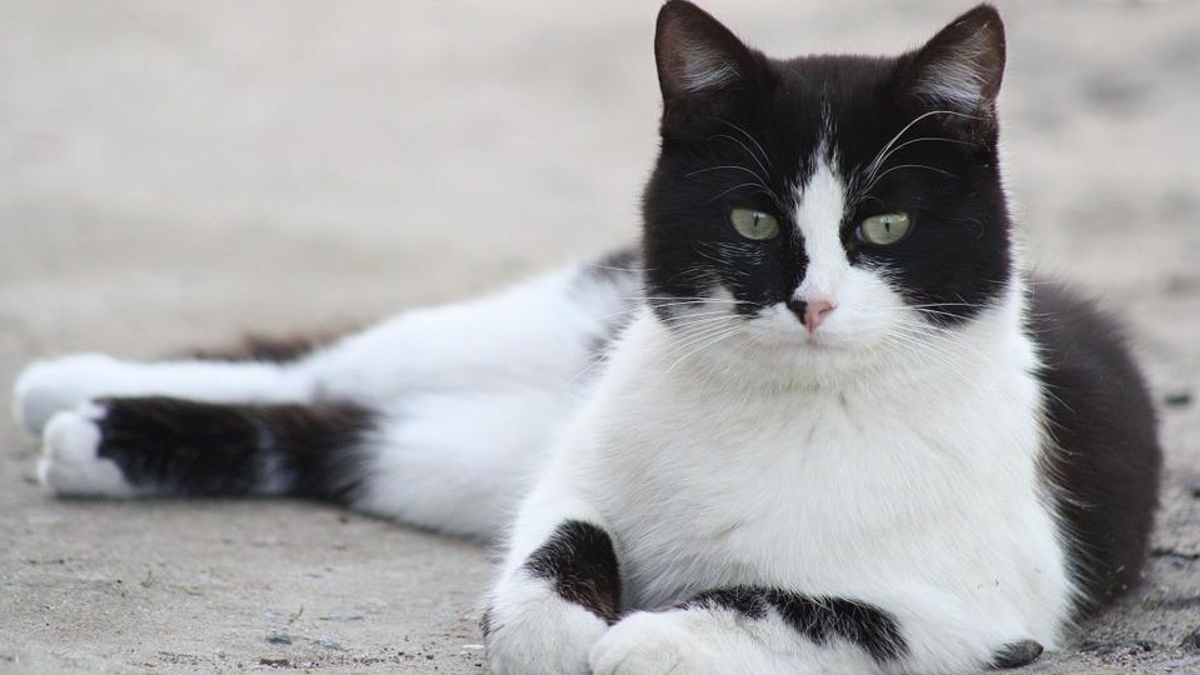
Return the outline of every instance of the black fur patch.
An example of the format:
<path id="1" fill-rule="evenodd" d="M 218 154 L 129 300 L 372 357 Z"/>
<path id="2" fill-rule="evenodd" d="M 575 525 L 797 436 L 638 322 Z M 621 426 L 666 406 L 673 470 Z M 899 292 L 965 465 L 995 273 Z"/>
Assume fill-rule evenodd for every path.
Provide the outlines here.
<path id="1" fill-rule="evenodd" d="M 878 663 L 896 659 L 906 654 L 908 647 L 894 618 L 886 612 L 871 605 L 846 599 L 823 597 L 815 598 L 776 589 L 753 587 L 733 587 L 702 593 L 683 605 L 689 607 L 721 608 L 735 611 L 753 619 L 763 619 L 772 608 L 796 631 L 816 644 L 823 645 L 836 638 L 846 641 L 864 650 Z"/>
<path id="2" fill-rule="evenodd" d="M 549 539 L 529 557 L 523 567 L 533 576 L 553 581 L 558 594 L 566 600 L 580 605 L 611 624 L 619 619 L 620 580 L 617 560 L 611 539 L 603 529 L 591 524 L 569 519 L 560 525 Z"/>
<path id="3" fill-rule="evenodd" d="M 1146 558 L 1156 508 L 1162 456 L 1157 437 L 1157 420 L 1148 390 L 1117 325 L 1091 303 L 1073 296 L 1058 284 L 1036 280 L 1032 293 L 1032 333 L 1041 350 L 1044 366 L 1039 374 L 1046 392 L 1049 429 L 1058 447 L 1048 449 L 1043 477 L 1057 490 L 1071 567 L 1087 596 L 1081 610 L 1092 610 L 1137 584 Z"/>
<path id="4" fill-rule="evenodd" d="M 283 494 L 315 498 L 343 503 L 349 500 L 363 477 L 362 440 L 371 427 L 374 414 L 359 405 L 343 402 L 285 405 L 213 404 L 162 397 L 105 399 L 101 403 L 107 412 L 98 423 L 102 434 L 99 455 L 113 460 L 130 483 L 153 493 L 197 496 Z"/>

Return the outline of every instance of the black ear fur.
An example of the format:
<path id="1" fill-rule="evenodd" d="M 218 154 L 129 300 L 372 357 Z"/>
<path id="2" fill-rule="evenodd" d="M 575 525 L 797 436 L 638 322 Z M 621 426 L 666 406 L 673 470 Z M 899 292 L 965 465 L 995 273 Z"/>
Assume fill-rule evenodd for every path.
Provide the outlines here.
<path id="1" fill-rule="evenodd" d="M 731 97 L 762 84 L 766 74 L 762 55 L 748 47 L 715 18 L 686 0 L 669 0 L 662 8 L 658 16 L 655 40 L 655 52 L 659 81 L 664 103 L 663 127 L 681 127 L 721 117 L 732 104 Z"/>

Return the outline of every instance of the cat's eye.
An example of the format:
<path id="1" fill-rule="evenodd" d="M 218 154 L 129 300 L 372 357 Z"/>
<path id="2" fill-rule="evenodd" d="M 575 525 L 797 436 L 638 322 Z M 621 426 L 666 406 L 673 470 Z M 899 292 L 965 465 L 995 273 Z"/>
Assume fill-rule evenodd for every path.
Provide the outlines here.
<path id="1" fill-rule="evenodd" d="M 730 213 L 729 219 L 736 231 L 742 236 L 751 240 L 765 240 L 773 238 L 779 234 L 780 228 L 778 221 L 775 217 L 765 212 L 743 208 L 733 208 Z"/>
<path id="2" fill-rule="evenodd" d="M 866 218 L 861 222 L 856 231 L 856 236 L 861 242 L 879 246 L 886 246 L 895 244 L 904 239 L 911 229 L 912 225 L 910 218 L 906 213 L 899 213 L 882 214 Z"/>

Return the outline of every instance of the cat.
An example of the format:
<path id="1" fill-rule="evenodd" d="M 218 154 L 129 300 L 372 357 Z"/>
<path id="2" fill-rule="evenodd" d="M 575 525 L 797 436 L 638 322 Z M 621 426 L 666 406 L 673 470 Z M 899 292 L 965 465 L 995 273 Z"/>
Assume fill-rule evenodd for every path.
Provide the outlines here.
<path id="1" fill-rule="evenodd" d="M 473 301 L 416 311 L 309 349 L 258 341 L 243 354 L 138 363 L 87 353 L 37 362 L 16 378 L 16 416 L 44 440 L 38 478 L 61 496 L 250 495 L 310 497 L 446 532 L 488 539 L 505 531 L 505 554 L 481 620 L 491 669 L 499 675 L 582 674 L 949 673 L 1020 665 L 1061 644 L 1074 622 L 1138 582 L 1153 520 L 1161 461 L 1156 418 L 1142 378 L 1114 321 L 1057 283 L 1029 275 L 1015 246 L 997 152 L 997 99 L 1005 65 L 1004 26 L 995 8 L 982 4 L 957 18 L 921 47 L 898 57 L 816 56 L 776 61 L 747 46 L 713 17 L 684 0 L 669 0 L 659 11 L 654 49 L 663 103 L 660 153 L 645 192 L 642 245 L 562 269 Z"/>

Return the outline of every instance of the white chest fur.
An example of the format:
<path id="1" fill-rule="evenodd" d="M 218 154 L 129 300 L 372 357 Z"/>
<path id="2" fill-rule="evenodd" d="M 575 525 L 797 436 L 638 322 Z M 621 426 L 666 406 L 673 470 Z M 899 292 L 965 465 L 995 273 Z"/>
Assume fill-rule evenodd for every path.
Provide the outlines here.
<path id="1" fill-rule="evenodd" d="M 696 592 L 734 585 L 771 585 L 814 595 L 837 595 L 875 603 L 900 617 L 939 618 L 935 632 L 945 638 L 948 625 L 972 626 L 970 640 L 1030 637 L 1053 645 L 1068 610 L 1070 591 L 1056 529 L 1038 474 L 1041 392 L 1031 372 L 1034 361 L 1031 344 L 1003 315 L 977 327 L 976 344 L 932 361 L 875 372 L 843 387 L 762 386 L 756 372 L 724 366 L 716 370 L 673 362 L 667 330 L 647 315 L 631 327 L 597 393 L 570 432 L 568 464 L 610 525 L 621 561 L 627 607 L 655 607 L 682 601 Z M 988 635 L 973 635 L 985 623 Z"/>

